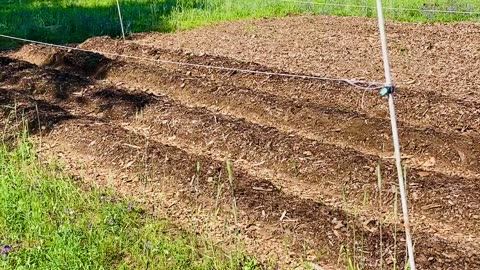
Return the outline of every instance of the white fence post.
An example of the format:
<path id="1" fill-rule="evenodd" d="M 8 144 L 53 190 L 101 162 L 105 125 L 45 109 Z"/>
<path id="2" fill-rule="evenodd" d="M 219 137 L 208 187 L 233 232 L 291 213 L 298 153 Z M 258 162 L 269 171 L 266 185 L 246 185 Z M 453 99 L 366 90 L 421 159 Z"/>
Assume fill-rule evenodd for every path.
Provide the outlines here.
<path id="1" fill-rule="evenodd" d="M 125 40 L 125 32 L 124 28 L 122 15 L 119 1 L 120 0 L 116 0 L 118 13 L 119 17 L 120 24 L 122 33 L 123 40 Z"/>
<path id="2" fill-rule="evenodd" d="M 391 72 L 390 68 L 387 39 L 385 28 L 385 22 L 383 14 L 382 0 L 377 0 L 377 12 L 381 42 L 386 84 L 383 94 L 388 95 L 389 110 L 390 114 L 393 140 L 394 145 L 395 157 L 399 185 L 401 196 L 401 200 L 404 224 L 406 236 L 407 247 L 409 258 L 410 270 L 416 270 L 412 239 L 410 229 L 408 210 L 405 184 L 401 161 L 401 156 L 398 132 L 393 93 L 394 88 L 392 84 Z"/>

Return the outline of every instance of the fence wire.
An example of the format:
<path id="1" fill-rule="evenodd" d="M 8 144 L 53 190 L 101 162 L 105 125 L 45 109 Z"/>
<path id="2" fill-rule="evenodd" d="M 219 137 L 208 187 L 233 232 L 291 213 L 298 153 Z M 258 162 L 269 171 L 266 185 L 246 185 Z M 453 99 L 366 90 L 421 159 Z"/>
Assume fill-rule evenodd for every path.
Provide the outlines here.
<path id="1" fill-rule="evenodd" d="M 471 15 L 480 15 L 480 12 L 474 11 L 460 11 L 456 10 L 434 9 L 427 8 L 425 9 L 413 8 L 391 7 L 383 7 L 383 10 L 400 11 L 414 11 L 426 13 L 444 13 L 448 14 Z M 363 5 L 345 4 L 340 3 L 318 2 L 311 1 L 293 0 L 277 0 L 280 2 L 284 2 L 302 4 L 308 5 L 329 6 L 349 8 L 353 8 L 370 9 L 374 10 L 377 8 L 374 6 Z"/>
<path id="2" fill-rule="evenodd" d="M 285 73 L 254 70 L 236 68 L 192 63 L 151 58 L 106 52 L 95 50 L 80 49 L 82 48 L 54 44 L 16 37 L 7 35 L 0 34 L 0 37 L 13 40 L 50 47 L 66 50 L 72 50 L 90 53 L 94 53 L 112 57 L 116 57 L 130 59 L 154 62 L 162 64 L 170 64 L 189 67 L 224 71 L 231 72 L 235 72 L 259 75 L 301 79 L 306 79 L 339 83 L 344 83 L 363 90 L 379 90 L 385 86 L 385 83 L 375 82 L 370 82 L 352 79 L 336 78 L 324 77 L 312 75 L 306 75 Z"/>

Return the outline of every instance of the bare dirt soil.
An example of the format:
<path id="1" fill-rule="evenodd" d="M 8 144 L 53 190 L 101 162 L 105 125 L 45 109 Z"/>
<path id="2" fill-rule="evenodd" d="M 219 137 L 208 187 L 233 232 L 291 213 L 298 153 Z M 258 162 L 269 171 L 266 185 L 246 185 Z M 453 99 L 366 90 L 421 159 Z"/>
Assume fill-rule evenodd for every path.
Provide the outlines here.
<path id="1" fill-rule="evenodd" d="M 111 186 L 148 204 L 154 212 L 166 213 L 183 226 L 208 235 L 227 248 L 241 239 L 249 251 L 283 269 L 293 269 L 308 261 L 333 269 L 343 269 L 339 253 L 344 247 L 367 269 L 378 269 L 382 257 L 385 265 L 404 264 L 404 239 L 399 213 L 394 213 L 397 185 L 386 100 L 374 92 L 360 90 L 346 84 L 314 80 L 264 76 L 157 63 L 28 45 L 0 58 L 0 100 L 3 119 L 0 128 L 8 130 L 17 116 L 24 115 L 40 142 L 42 155 L 58 155 L 76 175 L 95 184 Z M 480 26 L 473 24 L 434 25 L 391 23 L 387 27 L 391 38 L 392 64 L 400 87 L 397 94 L 400 133 L 405 163 L 417 259 L 420 269 L 480 269 L 480 262 L 480 101 L 479 86 Z M 166 60 L 268 71 L 316 74 L 324 76 L 382 81 L 382 68 L 375 21 L 370 19 L 321 17 L 295 17 L 231 23 L 175 34 L 139 34 L 127 42 L 97 37 L 80 44 L 79 48 Z M 379 192 L 376 171 L 377 165 L 381 170 L 383 189 Z M 231 160 L 232 175 L 227 168 L 226 160 Z"/>

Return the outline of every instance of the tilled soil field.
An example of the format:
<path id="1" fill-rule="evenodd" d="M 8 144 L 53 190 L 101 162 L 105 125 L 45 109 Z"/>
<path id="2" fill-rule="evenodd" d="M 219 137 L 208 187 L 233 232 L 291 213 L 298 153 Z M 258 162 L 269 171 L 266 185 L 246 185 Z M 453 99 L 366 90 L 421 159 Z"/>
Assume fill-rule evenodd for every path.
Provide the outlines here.
<path id="1" fill-rule="evenodd" d="M 93 183 L 111 186 L 124 194 L 134 196 L 159 212 L 166 213 L 184 227 L 207 234 L 227 249 L 240 238 L 248 250 L 266 261 L 273 261 L 282 269 L 293 269 L 308 261 L 330 268 L 343 268 L 341 250 L 345 250 L 367 269 L 378 269 L 381 257 L 384 265 L 405 264 L 404 238 L 399 214 L 393 210 L 398 197 L 387 104 L 377 93 L 357 89 L 347 84 L 315 80 L 263 76 L 104 56 L 97 54 L 28 45 L 0 58 L 0 102 L 4 119 L 1 128 L 8 130 L 16 112 L 25 116 L 41 143 L 41 154 L 60 156 L 76 175 Z M 422 25 L 394 23 L 390 25 L 393 38 L 392 52 L 395 71 L 401 82 L 397 97 L 400 133 L 406 171 L 418 269 L 480 269 L 480 143 L 480 105 L 478 67 L 480 48 L 474 41 L 480 37 L 478 24 Z M 296 17 L 280 20 L 229 23 L 215 27 L 171 35 L 141 34 L 126 42 L 96 37 L 78 46 L 83 49 L 182 62 L 278 72 L 310 73 L 324 76 L 381 80 L 382 69 L 375 22 L 366 18 Z M 383 188 L 378 190 L 376 167 L 381 169 Z M 430 76 L 424 73 L 419 70 L 430 70 Z"/>

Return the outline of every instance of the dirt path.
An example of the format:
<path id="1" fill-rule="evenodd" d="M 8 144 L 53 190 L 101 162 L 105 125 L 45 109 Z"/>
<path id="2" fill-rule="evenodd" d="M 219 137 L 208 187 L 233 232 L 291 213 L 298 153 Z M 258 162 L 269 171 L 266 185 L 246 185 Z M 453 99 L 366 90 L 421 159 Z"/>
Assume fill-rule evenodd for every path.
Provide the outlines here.
<path id="1" fill-rule="evenodd" d="M 38 131 L 37 124 L 40 118 L 47 152 L 58 154 L 86 179 L 105 185 L 111 185 L 128 195 L 134 195 L 176 218 L 184 226 L 212 232 L 212 237 L 231 244 L 237 229 L 250 250 L 264 258 L 273 257 L 288 268 L 294 268 L 304 259 L 332 268 L 338 267 L 329 263 L 338 259 L 338 252 L 343 245 L 362 251 L 358 259 L 369 269 L 377 269 L 379 261 L 379 222 L 383 224 L 384 258 L 390 265 L 394 257 L 403 262 L 403 241 L 398 219 L 392 213 L 395 195 L 390 189 L 396 185 L 386 104 L 376 93 L 364 92 L 344 84 L 298 79 L 286 79 L 181 67 L 120 59 L 110 59 L 88 53 L 66 52 L 35 46 L 27 46 L 5 58 L 0 58 L 0 103 L 7 104 L 18 102 L 18 111 L 26 111 L 33 131 Z M 450 91 L 453 82 L 441 91 L 419 91 L 410 84 L 398 94 L 401 136 L 404 149 L 419 269 L 479 269 L 480 187 L 479 100 L 477 95 Z M 218 65 L 268 71 L 286 71 L 278 69 L 283 62 L 287 71 L 303 72 L 291 58 L 276 57 L 278 62 L 265 63 L 249 57 L 247 49 L 232 58 L 167 50 L 160 47 L 173 38 L 188 38 L 181 33 L 176 36 L 145 35 L 126 44 L 106 38 L 96 38 L 81 44 L 82 48 L 193 63 Z M 318 23 L 315 18 L 301 17 L 282 21 L 270 20 L 250 23 L 274 41 L 279 37 L 271 24 L 281 22 L 291 29 L 305 22 Z M 373 35 L 372 23 L 363 19 L 317 18 L 341 26 L 338 31 L 348 33 L 352 24 L 363 22 L 361 33 Z M 238 205 L 238 225 L 232 221 L 232 188 L 229 184 L 225 164 L 226 159 L 232 160 L 234 171 L 234 192 Z M 380 163 L 385 187 L 380 207 L 375 168 Z M 328 48 L 341 59 L 352 55 L 343 53 L 352 43 L 341 43 L 337 48 Z M 318 42 L 334 42 L 339 36 L 327 31 Z M 296 37 L 309 44 L 303 29 Z M 445 27 L 450 36 L 438 35 L 454 40 L 458 37 Z M 466 43 L 465 51 L 475 50 L 475 44 Z M 341 74 L 335 69 L 328 69 L 328 76 Z M 474 26 L 467 26 L 465 31 L 474 36 Z M 395 31 L 404 31 L 401 24 L 393 24 Z M 224 34 L 225 40 L 242 28 Z M 206 35 L 216 35 L 216 30 L 206 29 Z M 354 43 L 366 52 L 365 43 Z M 39 67 L 13 58 L 25 60 L 43 66 Z M 367 65 L 368 75 L 377 74 Z M 6 107 L 2 107 L 5 115 L 12 112 Z M 451 71 L 464 68 L 452 65 Z M 344 74 L 355 74 L 360 68 Z M 197 31 L 190 36 L 195 41 Z"/>

